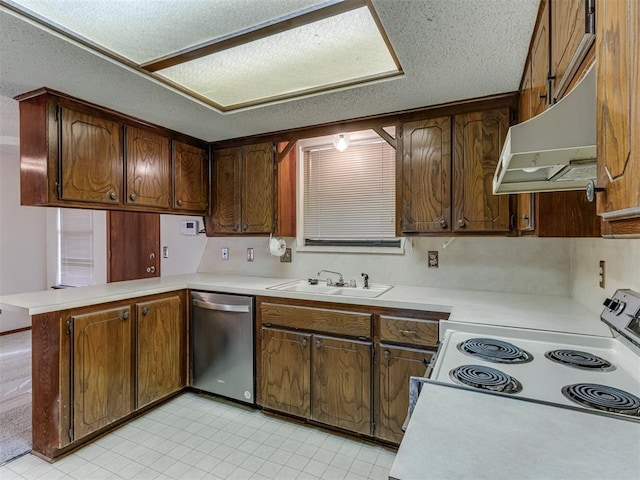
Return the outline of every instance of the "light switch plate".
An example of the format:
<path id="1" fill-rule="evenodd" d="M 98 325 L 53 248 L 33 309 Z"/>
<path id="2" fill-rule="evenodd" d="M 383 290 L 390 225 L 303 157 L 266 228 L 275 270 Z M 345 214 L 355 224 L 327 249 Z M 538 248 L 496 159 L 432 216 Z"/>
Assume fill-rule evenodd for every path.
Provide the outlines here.
<path id="1" fill-rule="evenodd" d="M 254 249 L 252 248 L 247 248 L 247 261 L 249 262 L 253 262 L 254 260 Z"/>

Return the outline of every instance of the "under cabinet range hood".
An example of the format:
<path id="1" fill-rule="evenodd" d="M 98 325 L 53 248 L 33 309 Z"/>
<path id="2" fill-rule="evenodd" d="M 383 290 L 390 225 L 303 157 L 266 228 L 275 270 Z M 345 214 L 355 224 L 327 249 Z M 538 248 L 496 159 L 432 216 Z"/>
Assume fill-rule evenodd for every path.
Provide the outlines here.
<path id="1" fill-rule="evenodd" d="M 557 103 L 538 116 L 510 128 L 505 140 L 493 181 L 493 194 L 500 194 L 573 190 L 585 189 L 589 180 L 596 178 L 596 88 L 595 65 L 592 65 L 585 75 L 572 91 Z"/>

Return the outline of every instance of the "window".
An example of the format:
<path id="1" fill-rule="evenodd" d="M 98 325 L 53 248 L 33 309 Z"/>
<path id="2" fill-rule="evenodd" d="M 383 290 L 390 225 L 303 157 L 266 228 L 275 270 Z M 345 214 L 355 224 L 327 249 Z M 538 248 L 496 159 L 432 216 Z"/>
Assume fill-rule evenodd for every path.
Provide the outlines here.
<path id="1" fill-rule="evenodd" d="M 93 216 L 91 210 L 60 208 L 58 212 L 58 272 L 57 285 L 64 286 L 82 286 L 94 284 L 94 259 Z"/>
<path id="2" fill-rule="evenodd" d="M 395 237 L 395 150 L 373 131 L 351 134 L 352 139 L 348 148 L 339 152 L 327 138 L 302 141 L 299 154 L 301 158 L 302 216 L 299 222 L 303 229 L 298 235 L 298 245 L 303 246 L 381 247 L 400 247 L 400 240 Z"/>

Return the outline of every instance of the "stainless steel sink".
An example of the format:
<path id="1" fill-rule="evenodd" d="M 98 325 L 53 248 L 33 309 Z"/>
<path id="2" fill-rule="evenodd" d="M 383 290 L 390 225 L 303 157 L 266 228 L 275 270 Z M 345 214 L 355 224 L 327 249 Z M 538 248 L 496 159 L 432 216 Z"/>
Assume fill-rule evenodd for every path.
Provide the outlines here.
<path id="1" fill-rule="evenodd" d="M 266 289 L 302 293 L 309 293 L 323 295 L 362 298 L 376 298 L 393 287 L 390 285 L 370 284 L 369 288 L 365 290 L 362 286 L 356 287 L 352 287 L 346 286 L 342 287 L 338 287 L 334 285 L 328 286 L 323 283 L 312 285 L 306 280 L 297 280 L 269 287 Z"/>

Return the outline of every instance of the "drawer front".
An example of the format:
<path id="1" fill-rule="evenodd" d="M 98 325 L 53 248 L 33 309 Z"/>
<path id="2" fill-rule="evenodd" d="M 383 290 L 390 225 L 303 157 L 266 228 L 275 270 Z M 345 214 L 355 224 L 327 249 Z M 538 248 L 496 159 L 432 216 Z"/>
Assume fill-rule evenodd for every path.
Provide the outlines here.
<path id="1" fill-rule="evenodd" d="M 399 317 L 384 316 L 380 316 L 380 340 L 392 342 L 436 348 L 438 343 L 438 321 L 430 320 L 411 319 Z"/>
<path id="2" fill-rule="evenodd" d="M 342 335 L 371 338 L 371 314 L 350 312 L 345 311 L 268 303 L 261 303 L 261 323 L 276 326 L 308 330 Z"/>

